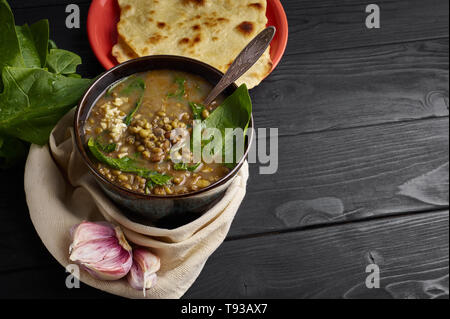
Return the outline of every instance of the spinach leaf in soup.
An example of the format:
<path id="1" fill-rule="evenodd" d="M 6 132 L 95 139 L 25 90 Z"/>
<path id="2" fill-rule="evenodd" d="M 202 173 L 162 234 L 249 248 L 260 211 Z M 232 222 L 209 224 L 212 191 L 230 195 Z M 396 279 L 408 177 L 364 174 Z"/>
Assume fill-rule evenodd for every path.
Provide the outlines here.
<path id="1" fill-rule="evenodd" d="M 133 76 L 125 80 L 128 81 L 129 79 L 129 83 L 126 84 L 124 88 L 120 91 L 120 94 L 123 95 L 128 96 L 135 91 L 139 91 L 140 92 L 145 91 L 146 87 L 146 85 L 144 81 L 141 77 Z"/>
<path id="2" fill-rule="evenodd" d="M 159 173 L 137 165 L 135 160 L 129 157 L 117 158 L 110 157 L 103 154 L 101 150 L 101 146 L 99 144 L 93 137 L 88 140 L 88 147 L 92 155 L 100 162 L 116 170 L 123 171 L 121 172 L 135 174 L 143 178 L 147 179 L 147 187 L 162 186 L 167 185 L 172 180 L 172 176 L 167 175 Z"/>
<path id="3" fill-rule="evenodd" d="M 166 95 L 170 98 L 176 98 L 180 100 L 186 95 L 185 87 L 186 81 L 186 79 L 178 77 L 176 77 L 174 83 L 176 83 L 178 85 L 178 89 L 173 93 L 169 93 Z"/>
<path id="4" fill-rule="evenodd" d="M 232 157 L 234 159 L 233 163 L 226 163 L 226 167 L 234 167 L 235 165 L 240 159 L 236 157 L 234 147 L 232 149 L 224 147 L 226 143 L 234 143 L 234 139 L 232 134 L 232 130 L 225 130 L 229 128 L 233 129 L 237 128 L 241 128 L 245 136 L 250 122 L 252 110 L 252 105 L 248 90 L 245 84 L 243 84 L 217 108 L 215 109 L 203 123 L 203 128 L 216 128 L 222 133 L 222 146 L 218 145 L 218 147 L 222 147 L 223 151 L 223 155 L 224 159 L 228 155 L 228 158 Z M 208 143 L 215 143 L 214 139 Z"/>
<path id="5" fill-rule="evenodd" d="M 111 97 L 114 90 L 121 84 L 128 80 L 131 77 L 126 77 L 116 82 L 107 89 L 105 96 L 107 97 Z"/>
<path id="6" fill-rule="evenodd" d="M 134 77 L 129 84 L 125 86 L 126 87 L 121 90 L 121 94 L 125 95 L 129 95 L 135 91 L 139 91 L 139 96 L 134 107 L 124 119 L 124 123 L 128 126 L 130 125 L 135 115 L 138 111 L 143 101 L 146 85 L 143 79 L 139 77 Z"/>
<path id="7" fill-rule="evenodd" d="M 106 153 L 111 153 L 115 151 L 117 147 L 117 144 L 115 143 L 105 143 L 103 140 L 104 135 L 99 135 L 95 140 L 99 149 L 103 152 Z M 104 134 L 109 133 L 109 131 L 104 131 Z"/>
<path id="8" fill-rule="evenodd" d="M 173 167 L 174 167 L 174 170 L 179 171 L 186 171 L 195 172 L 197 169 L 201 164 L 202 163 L 198 163 L 193 165 L 189 165 L 185 163 L 175 163 Z"/>
<path id="9" fill-rule="evenodd" d="M 191 107 L 193 114 L 194 121 L 195 120 L 202 120 L 202 113 L 206 110 L 205 106 L 199 103 L 189 102 L 189 106 Z"/>

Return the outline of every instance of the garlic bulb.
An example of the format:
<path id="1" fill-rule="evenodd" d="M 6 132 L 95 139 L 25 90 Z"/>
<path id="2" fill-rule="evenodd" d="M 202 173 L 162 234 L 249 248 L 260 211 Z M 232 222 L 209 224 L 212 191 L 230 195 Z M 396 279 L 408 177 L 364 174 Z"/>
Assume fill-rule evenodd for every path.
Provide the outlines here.
<path id="1" fill-rule="evenodd" d="M 156 272 L 160 269 L 160 259 L 152 253 L 146 248 L 137 247 L 133 249 L 133 264 L 127 278 L 130 285 L 135 289 L 139 290 L 143 290 L 144 296 L 146 290 L 151 288 L 156 284 L 157 278 Z"/>
<path id="2" fill-rule="evenodd" d="M 106 223 L 100 223 L 84 222 L 72 228 L 72 237 L 73 241 L 70 247 L 70 254 L 69 259 L 84 267 L 90 274 L 99 279 L 104 280 L 116 280 L 125 277 L 130 270 L 133 263 L 132 256 L 132 249 L 125 238 L 121 229 L 110 224 Z"/>

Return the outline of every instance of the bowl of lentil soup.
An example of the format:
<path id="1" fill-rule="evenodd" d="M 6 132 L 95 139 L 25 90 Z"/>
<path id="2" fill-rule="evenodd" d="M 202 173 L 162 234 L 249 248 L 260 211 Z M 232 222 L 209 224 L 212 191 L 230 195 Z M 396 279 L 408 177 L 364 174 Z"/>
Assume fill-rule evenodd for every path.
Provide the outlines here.
<path id="1" fill-rule="evenodd" d="M 125 215 L 135 221 L 145 224 L 152 224 L 169 228 L 177 227 L 196 219 L 221 199 L 246 159 L 252 137 L 250 129 L 245 142 L 245 150 L 243 156 L 232 165 L 192 160 L 192 154 L 181 154 L 183 161 L 179 163 L 173 160 L 172 148 L 180 142 L 181 137 L 171 133 L 180 129 L 192 133 L 194 119 L 207 122 L 211 114 L 243 89 L 232 84 L 210 105 L 205 107 L 201 103 L 210 91 L 223 75 L 220 71 L 204 63 L 184 57 L 172 56 L 150 56 L 128 61 L 106 72 L 95 81 L 85 94 L 80 102 L 75 115 L 75 141 L 81 156 L 98 183 L 107 195 L 122 208 Z M 250 106 L 233 112 L 248 113 L 248 128 L 252 128 L 251 103 L 246 92 Z"/>

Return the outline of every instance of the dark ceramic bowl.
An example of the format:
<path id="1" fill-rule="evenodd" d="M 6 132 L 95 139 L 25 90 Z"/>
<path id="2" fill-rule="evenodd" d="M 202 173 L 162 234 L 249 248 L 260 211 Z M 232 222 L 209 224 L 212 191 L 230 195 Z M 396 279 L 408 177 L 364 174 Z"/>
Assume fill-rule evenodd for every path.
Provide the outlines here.
<path id="1" fill-rule="evenodd" d="M 88 156 L 84 130 L 85 122 L 92 108 L 98 100 L 112 84 L 125 77 L 137 73 L 160 69 L 177 70 L 199 75 L 213 85 L 217 84 L 223 75 L 223 73 L 211 66 L 192 59 L 176 56 L 149 56 L 128 61 L 113 68 L 101 75 L 89 88 L 81 100 L 76 111 L 74 122 L 76 145 L 84 161 L 99 184 L 108 196 L 116 203 L 124 208 L 124 214 L 131 219 L 142 224 L 153 224 L 161 227 L 172 228 L 177 227 L 192 221 L 200 216 L 221 199 L 237 174 L 247 157 L 252 138 L 251 131 L 246 143 L 246 148 L 244 156 L 233 170 L 226 176 L 217 182 L 201 190 L 187 194 L 162 196 L 152 195 L 145 195 L 125 189 L 109 181 L 99 173 L 93 160 Z M 224 96 L 230 96 L 238 87 L 233 83 L 224 92 Z M 248 127 L 253 128 L 253 116 Z"/>

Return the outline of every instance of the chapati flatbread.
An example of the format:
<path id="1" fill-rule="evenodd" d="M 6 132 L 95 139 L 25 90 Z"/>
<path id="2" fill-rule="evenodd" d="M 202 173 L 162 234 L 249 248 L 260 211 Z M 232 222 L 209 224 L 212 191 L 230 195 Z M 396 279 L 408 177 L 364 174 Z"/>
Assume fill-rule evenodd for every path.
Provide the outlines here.
<path id="1" fill-rule="evenodd" d="M 200 60 L 217 68 L 223 72 L 227 70 L 240 51 L 267 25 L 266 10 L 267 5 L 266 0 L 118 0 L 121 10 L 121 18 L 117 28 L 121 39 L 113 49 L 113 54 L 120 63 L 136 56 L 166 54 L 184 56 Z M 259 84 L 270 72 L 273 67 L 268 49 L 256 64 L 242 77 L 237 81 L 238 85 L 245 82 L 250 89 Z"/>

